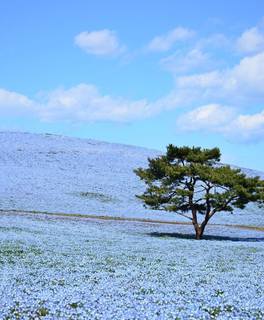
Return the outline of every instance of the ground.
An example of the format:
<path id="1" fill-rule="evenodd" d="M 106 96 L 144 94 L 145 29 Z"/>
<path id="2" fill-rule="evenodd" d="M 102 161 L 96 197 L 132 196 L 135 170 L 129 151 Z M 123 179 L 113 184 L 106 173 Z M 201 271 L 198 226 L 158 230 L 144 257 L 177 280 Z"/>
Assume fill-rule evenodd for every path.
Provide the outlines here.
<path id="1" fill-rule="evenodd" d="M 36 214 L 2 213 L 0 219 L 0 319 L 145 319 L 264 319 L 264 283 L 263 279 L 264 269 L 264 232 L 260 230 L 249 230 L 222 226 L 208 226 L 206 240 L 198 241 L 191 239 L 193 231 L 191 226 L 135 222 L 100 220 L 74 217 L 64 217 Z"/>

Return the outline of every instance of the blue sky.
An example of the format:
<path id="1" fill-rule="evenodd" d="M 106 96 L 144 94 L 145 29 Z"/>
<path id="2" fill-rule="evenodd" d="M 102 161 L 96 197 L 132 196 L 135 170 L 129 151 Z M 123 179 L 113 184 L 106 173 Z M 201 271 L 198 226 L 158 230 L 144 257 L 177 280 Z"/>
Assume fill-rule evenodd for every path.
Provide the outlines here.
<path id="1" fill-rule="evenodd" d="M 0 130 L 39 132 L 47 132 L 143 146 L 163 150 L 167 144 L 186 145 L 199 145 L 203 147 L 219 146 L 225 162 L 264 171 L 264 0 L 201 1 L 189 0 L 137 1 L 106 0 L 96 1 L 65 1 L 1 0 L 0 5 Z"/>

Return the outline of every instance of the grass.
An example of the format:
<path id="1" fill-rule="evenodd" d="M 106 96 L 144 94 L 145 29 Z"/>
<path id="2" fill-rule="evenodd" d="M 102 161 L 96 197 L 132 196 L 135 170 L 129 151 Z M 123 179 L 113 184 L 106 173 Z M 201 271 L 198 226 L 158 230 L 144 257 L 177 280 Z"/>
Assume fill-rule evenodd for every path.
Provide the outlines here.
<path id="1" fill-rule="evenodd" d="M 93 199 L 103 203 L 109 203 L 116 202 L 117 200 L 109 196 L 102 193 L 94 192 L 80 192 L 78 195 L 89 200 Z"/>
<path id="2" fill-rule="evenodd" d="M 34 245 L 26 246 L 20 241 L 6 241 L 4 242 L 0 241 L 0 265 L 9 264 L 16 264 L 18 260 L 19 261 L 24 261 L 24 260 L 27 256 L 30 262 L 32 256 L 35 257 L 42 254 L 43 253 L 41 249 L 38 246 Z"/>
<path id="3" fill-rule="evenodd" d="M 54 218 L 69 218 L 90 219 L 94 219 L 114 221 L 134 222 L 151 223 L 158 224 L 181 225 L 192 225 L 191 222 L 168 221 L 151 219 L 137 218 L 119 217 L 113 216 L 97 215 L 87 214 L 69 213 L 71 214 L 59 212 L 53 213 L 45 211 L 34 211 L 36 210 L 28 211 L 15 209 L 15 210 L 9 209 L 11 210 L 0 209 L 0 212 L 4 213 L 13 214 L 11 213 L 24 215 L 31 214 L 38 214 L 50 216 Z M 211 223 L 207 226 L 224 227 L 233 228 L 237 229 L 252 230 L 257 231 L 264 232 L 264 226 L 241 225 L 237 224 L 236 225 L 232 224 L 217 224 Z"/>

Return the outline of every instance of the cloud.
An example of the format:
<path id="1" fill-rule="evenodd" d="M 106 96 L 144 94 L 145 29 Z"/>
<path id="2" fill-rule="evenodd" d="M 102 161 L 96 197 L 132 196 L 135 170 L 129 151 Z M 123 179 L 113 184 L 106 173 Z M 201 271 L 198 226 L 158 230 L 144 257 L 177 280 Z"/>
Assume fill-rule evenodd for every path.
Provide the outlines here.
<path id="1" fill-rule="evenodd" d="M 242 34 L 237 40 L 236 46 L 239 51 L 245 53 L 255 53 L 264 50 L 264 30 L 262 30 L 258 27 L 254 27 L 249 29 L 242 33 Z"/>
<path id="2" fill-rule="evenodd" d="M 194 35 L 193 31 L 189 29 L 181 27 L 177 27 L 166 34 L 154 37 L 150 42 L 147 47 L 148 51 L 153 51 L 164 52 L 170 50 L 175 43 L 181 41 L 186 40 L 190 38 Z"/>
<path id="3" fill-rule="evenodd" d="M 56 122 L 61 121 L 76 123 L 84 123 L 98 121 L 125 122 L 129 122 L 150 117 L 167 110 L 193 105 L 194 98 L 188 90 L 177 91 L 173 90 L 168 94 L 155 101 L 151 102 L 145 99 L 132 101 L 121 97 L 116 97 L 101 94 L 96 86 L 89 84 L 80 84 L 68 89 L 61 88 L 39 95 L 35 99 L 31 99 L 23 95 L 18 93 L 0 89 L 0 115 L 11 116 L 24 116 L 35 117 L 42 121 Z M 177 125 L 180 130 L 187 131 L 193 131 L 214 132 L 222 135 L 232 141 L 246 142 L 251 141 L 263 140 L 264 134 L 264 110 L 258 113 L 252 114 L 240 114 L 237 108 L 227 106 L 216 103 L 211 103 L 199 107 L 181 115 L 177 121 Z"/>
<path id="4" fill-rule="evenodd" d="M 90 32 L 86 31 L 82 32 L 75 36 L 74 40 L 75 44 L 86 52 L 86 53 L 101 56 L 108 56 L 117 55 L 125 51 L 125 47 L 120 44 L 115 32 L 107 29 L 95 31 Z"/>
<path id="5" fill-rule="evenodd" d="M 146 99 L 130 100 L 123 97 L 116 97 L 100 93 L 97 87 L 91 84 L 80 84 L 67 89 L 61 88 L 53 90 L 38 97 L 33 99 L 27 97 L 21 94 L 1 89 L 0 92 L 0 114 L 26 114 L 34 115 L 42 120 L 51 121 L 69 121 L 76 122 L 99 121 L 106 121 L 127 122 L 150 117 L 164 111 L 179 108 L 191 108 L 197 100 L 208 108 L 197 109 L 194 113 L 189 115 L 191 118 L 196 119 L 198 115 L 211 125 L 217 126 L 215 118 L 222 119 L 220 115 L 229 119 L 233 111 L 229 112 L 226 107 L 220 109 L 219 105 L 233 105 L 237 108 L 250 105 L 255 101 L 263 102 L 264 94 L 264 52 L 254 56 L 243 58 L 237 65 L 230 69 L 220 70 L 216 70 L 211 72 L 177 77 L 175 86 L 169 93 L 154 101 L 149 101 Z M 193 124 L 194 129 L 198 124 Z"/>
<path id="6" fill-rule="evenodd" d="M 49 92 L 45 92 L 37 93 L 34 99 L 31 99 L 22 94 L 0 89 L 0 116 L 3 115 L 15 116 L 21 114 L 25 114 L 36 117 L 42 121 L 54 122 L 55 121 L 80 122 L 108 121 L 115 122 L 129 122 L 154 116 L 165 110 L 170 110 L 178 107 L 182 107 L 190 98 L 189 93 L 185 94 L 184 90 L 181 92 L 174 92 L 173 90 L 166 95 L 154 101 L 149 101 L 146 99 L 130 100 L 123 97 L 102 94 L 95 85 L 91 84 L 82 83 L 67 89 L 63 88 L 58 88 Z"/>
<path id="7" fill-rule="evenodd" d="M 264 110 L 261 111 L 261 112 L 249 115 L 238 115 L 231 124 L 231 127 L 227 126 L 225 129 L 225 135 L 229 136 L 231 140 L 242 142 L 246 142 L 263 141 L 264 135 Z"/>
<path id="8" fill-rule="evenodd" d="M 223 50 L 224 49 L 230 49 L 232 45 L 231 43 L 231 39 L 230 39 L 225 35 L 221 33 L 215 33 L 206 37 L 199 39 L 196 45 L 197 47 L 202 48 L 213 49 L 215 48 Z"/>
<path id="9" fill-rule="evenodd" d="M 241 143 L 249 142 L 262 141 L 264 137 L 264 110 L 258 113 L 252 114 L 240 114 L 233 108 L 216 104 L 202 106 L 197 108 L 180 116 L 177 120 L 177 126 L 179 130 L 190 132 L 197 131 L 219 133 L 229 140 L 235 142 L 243 142 Z"/>
<path id="10" fill-rule="evenodd" d="M 177 123 L 178 127 L 182 130 L 187 131 L 197 131 L 201 130 L 212 131 L 221 131 L 223 126 L 225 126 L 229 121 L 233 119 L 234 115 L 234 110 L 231 108 L 217 104 L 208 104 L 210 105 L 205 105 L 197 108 L 179 117 Z"/>
<path id="11" fill-rule="evenodd" d="M 243 58 L 239 63 L 232 68 L 220 70 L 215 70 L 210 72 L 190 75 L 178 77 L 176 80 L 176 85 L 179 90 L 189 90 L 197 98 L 204 100 L 211 100 L 220 99 L 224 101 L 240 103 L 241 104 L 256 101 L 262 102 L 264 97 L 264 52 L 255 55 Z"/>
<path id="12" fill-rule="evenodd" d="M 211 64 L 210 59 L 208 54 L 204 53 L 201 49 L 195 48 L 187 52 L 184 52 L 178 51 L 169 56 L 162 59 L 161 60 L 161 65 L 166 69 L 171 72 L 175 74 L 184 73 L 206 67 L 210 64 Z"/>
<path id="13" fill-rule="evenodd" d="M 96 86 L 89 84 L 80 84 L 68 89 L 61 88 L 39 95 L 33 100 L 25 96 L 18 93 L 0 89 L 0 115 L 15 116 L 22 114 L 38 117 L 41 121 L 63 121 L 78 122 L 101 121 L 126 122 L 132 121 L 149 117 L 158 113 L 164 108 L 165 101 L 161 99 L 151 103 L 145 99 L 141 99 L 132 101 L 121 97 L 113 97 L 109 95 L 104 95 L 100 93 Z M 170 104 L 165 106 L 170 107 Z"/>
<path id="14" fill-rule="evenodd" d="M 5 90 L 0 88 L 0 114 L 3 115 L 7 115 L 11 113 L 18 115 L 23 115 L 27 114 L 31 112 L 35 109 L 35 105 L 34 101 L 23 95 L 12 91 Z"/>
<path id="15" fill-rule="evenodd" d="M 152 111 L 148 102 L 144 99 L 135 101 L 130 101 L 121 97 L 112 97 L 108 95 L 102 95 L 94 85 L 88 84 L 80 84 L 69 89 L 58 89 L 51 92 L 46 96 L 46 102 L 41 104 L 41 110 L 39 110 L 42 119 L 53 121 L 56 120 L 66 120 L 86 122 L 87 121 L 114 121 L 121 122 L 135 120 L 135 119 L 147 117 Z"/>
<path id="16" fill-rule="evenodd" d="M 241 142 L 253 142 L 264 138 L 264 111 L 256 111 L 257 106 L 263 104 L 264 98 L 264 51 L 257 54 L 243 58 L 239 63 L 232 68 L 185 76 L 181 76 L 176 79 L 176 90 L 179 92 L 185 91 L 186 96 L 190 95 L 193 98 L 189 106 L 193 106 L 196 100 L 200 102 L 202 106 L 194 109 L 180 116 L 177 121 L 177 125 L 180 130 L 187 131 L 193 131 L 214 132 L 222 135 L 230 141 Z"/>

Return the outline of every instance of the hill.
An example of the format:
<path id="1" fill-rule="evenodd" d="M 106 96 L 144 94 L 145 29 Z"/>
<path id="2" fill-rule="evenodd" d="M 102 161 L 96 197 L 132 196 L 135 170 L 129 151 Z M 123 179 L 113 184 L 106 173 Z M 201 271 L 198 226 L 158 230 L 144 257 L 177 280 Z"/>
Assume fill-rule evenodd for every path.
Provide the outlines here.
<path id="1" fill-rule="evenodd" d="M 134 196 L 144 191 L 144 186 L 133 173 L 133 168 L 147 165 L 147 158 L 159 155 L 161 152 L 144 148 L 85 139 L 72 138 L 57 135 L 10 132 L 0 132 L 0 139 L 1 150 L 0 159 L 0 209 L 29 210 L 55 212 L 135 217 L 183 221 L 181 217 L 175 214 L 148 210 L 143 208 L 142 203 Z M 237 211 L 231 216 L 224 213 L 215 217 L 212 222 L 232 223 L 264 226 L 264 214 L 254 206 L 249 206 L 246 212 Z M 264 173 L 258 172 L 248 169 L 243 169 L 248 175 L 259 175 L 264 178 Z"/>

